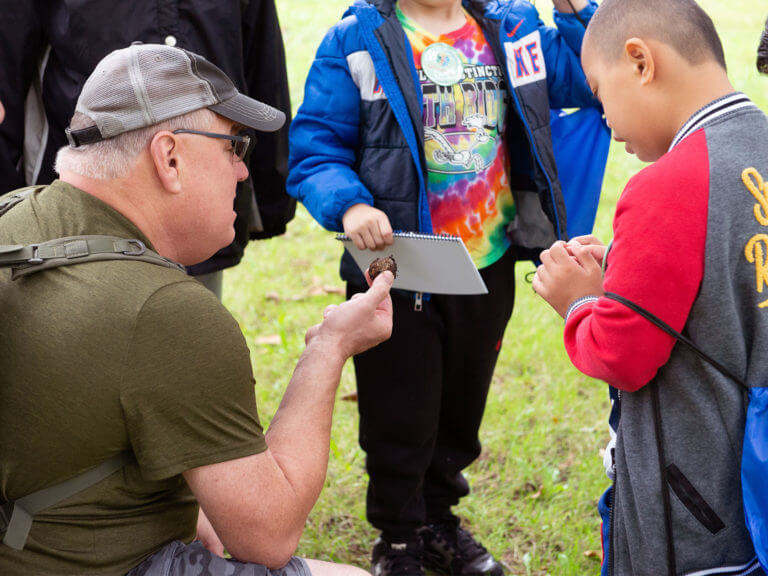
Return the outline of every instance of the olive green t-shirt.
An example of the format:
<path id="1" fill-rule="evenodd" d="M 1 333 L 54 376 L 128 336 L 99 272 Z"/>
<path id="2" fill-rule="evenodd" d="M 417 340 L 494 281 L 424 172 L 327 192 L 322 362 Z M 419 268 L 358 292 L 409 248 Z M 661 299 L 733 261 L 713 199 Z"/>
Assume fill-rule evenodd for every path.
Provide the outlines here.
<path id="1" fill-rule="evenodd" d="M 141 261 L 86 262 L 44 271 L 11 282 L 9 269 L 0 269 L 0 502 L 17 499 L 78 474 L 123 451 L 132 454 L 132 462 L 102 482 L 37 515 L 24 551 L 15 551 L 0 543 L 0 574 L 123 574 L 174 539 L 190 542 L 195 534 L 198 505 L 180 473 L 192 468 L 264 452 L 266 445 L 257 413 L 250 355 L 238 324 L 210 291 L 182 272 Z M 67 236 L 97 234 L 139 239 L 151 248 L 148 239 L 127 219 L 99 199 L 58 180 L 0 217 L 0 244 L 27 244 Z"/>

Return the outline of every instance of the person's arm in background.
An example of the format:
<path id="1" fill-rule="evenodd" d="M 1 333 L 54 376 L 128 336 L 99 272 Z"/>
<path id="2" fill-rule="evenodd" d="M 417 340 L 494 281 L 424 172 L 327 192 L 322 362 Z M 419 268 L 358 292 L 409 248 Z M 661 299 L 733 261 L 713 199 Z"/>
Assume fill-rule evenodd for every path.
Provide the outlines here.
<path id="1" fill-rule="evenodd" d="M 5 115 L 5 111 L 1 101 L 0 102 L 0 123 L 2 123 L 4 119 Z"/>
<path id="2" fill-rule="evenodd" d="M 243 61 L 247 95 L 281 110 L 286 116 L 286 122 L 280 130 L 272 133 L 259 133 L 250 152 L 248 167 L 263 227 L 263 231 L 249 230 L 251 239 L 268 238 L 285 233 L 287 222 L 291 220 L 295 213 L 296 200 L 286 193 L 286 181 L 288 170 L 288 136 L 291 119 L 291 110 L 284 44 L 274 0 L 251 0 L 243 3 L 242 17 Z"/>
<path id="3" fill-rule="evenodd" d="M 762 34 L 757 53 L 757 68 L 760 73 L 764 74 L 768 74 L 768 18 L 765 24 L 765 28 Z"/>
<path id="4" fill-rule="evenodd" d="M 581 67 L 580 56 L 582 40 L 588 23 L 598 6 L 596 0 L 570 0 L 577 12 L 573 12 L 567 0 L 554 0 L 554 20 L 556 27 L 547 26 L 539 20 L 539 31 L 541 35 L 543 56 L 546 64 L 549 99 L 551 108 L 579 108 L 599 106 L 599 102 L 595 99 L 586 81 Z"/>
<path id="5" fill-rule="evenodd" d="M 367 292 L 339 305 L 326 308 L 323 322 L 309 329 L 306 336 L 307 347 L 302 355 L 266 435 L 268 450 L 255 455 L 192 469 L 183 473 L 185 478 L 226 549 L 238 560 L 259 563 L 276 568 L 284 565 L 295 551 L 307 517 L 318 497 L 324 483 L 327 467 L 333 406 L 342 368 L 347 359 L 389 338 L 392 328 L 392 306 L 389 293 L 393 278 L 390 272 L 379 275 Z"/>
<path id="6" fill-rule="evenodd" d="M 40 18 L 42 11 L 37 0 L 0 0 L 0 22 L 2 26 L 0 37 L 0 98 L 7 112 L 7 120 L 0 125 L 0 195 L 26 185 L 22 162 L 25 128 L 25 102 L 33 77 L 37 73 L 44 40 Z"/>

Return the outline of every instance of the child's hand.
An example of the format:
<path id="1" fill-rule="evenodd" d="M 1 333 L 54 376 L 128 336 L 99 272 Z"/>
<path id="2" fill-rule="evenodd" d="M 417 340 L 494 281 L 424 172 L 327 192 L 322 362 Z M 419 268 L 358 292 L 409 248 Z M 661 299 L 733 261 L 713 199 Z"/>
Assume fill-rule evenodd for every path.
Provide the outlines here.
<path id="1" fill-rule="evenodd" d="M 393 243 L 393 237 L 391 225 L 387 216 L 384 212 L 366 204 L 355 204 L 346 211 L 342 219 L 344 232 L 354 243 L 358 249 L 380 250 Z"/>
<path id="2" fill-rule="evenodd" d="M 607 249 L 603 243 L 593 235 L 586 235 L 574 237 L 567 243 L 566 247 L 570 250 L 570 246 L 575 243 L 586 247 L 590 253 L 598 262 L 602 263 Z"/>
<path id="3" fill-rule="evenodd" d="M 567 244 L 559 240 L 551 248 L 542 252 L 540 256 L 542 264 L 537 268 L 533 281 L 533 289 L 543 298 L 564 318 L 571 303 L 582 296 L 601 296 L 603 293 L 601 265 L 593 256 L 588 248 L 578 243 Z"/>

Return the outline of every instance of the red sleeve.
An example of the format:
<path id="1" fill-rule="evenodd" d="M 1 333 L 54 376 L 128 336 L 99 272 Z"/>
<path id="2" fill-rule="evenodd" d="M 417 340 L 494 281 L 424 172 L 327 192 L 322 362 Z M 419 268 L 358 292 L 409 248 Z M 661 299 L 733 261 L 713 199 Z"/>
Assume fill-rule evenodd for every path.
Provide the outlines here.
<path id="1" fill-rule="evenodd" d="M 631 179 L 618 202 L 614 222 L 614 238 L 604 279 L 604 291 L 617 293 L 647 309 L 680 332 L 684 326 L 703 279 L 709 190 L 709 165 L 705 133 L 701 130 L 687 138 L 672 151 Z M 596 302 L 582 306 L 569 316 L 565 328 L 565 346 L 571 360 L 579 370 L 623 390 L 634 391 L 648 383 L 668 360 L 676 340 L 650 322 L 616 301 L 602 297 Z"/>

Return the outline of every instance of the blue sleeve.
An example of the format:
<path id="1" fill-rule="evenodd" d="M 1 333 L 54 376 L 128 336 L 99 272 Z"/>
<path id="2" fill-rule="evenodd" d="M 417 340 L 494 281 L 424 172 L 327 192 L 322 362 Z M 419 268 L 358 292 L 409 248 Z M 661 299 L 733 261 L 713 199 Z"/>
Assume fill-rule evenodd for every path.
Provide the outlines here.
<path id="1" fill-rule="evenodd" d="M 342 48 L 340 35 L 342 29 L 338 26 L 330 31 L 321 44 L 307 78 L 303 103 L 292 123 L 290 131 L 289 175 L 287 183 L 287 192 L 297 198 L 324 228 L 334 231 L 342 231 L 342 217 L 350 206 L 360 203 L 373 205 L 373 197 L 360 180 L 354 169 L 358 140 L 360 99 L 359 91 L 352 78 Z"/>
<path id="2" fill-rule="evenodd" d="M 541 22 L 539 28 L 542 39 L 542 46 L 547 68 L 548 90 L 551 108 L 578 108 L 599 106 L 599 102 L 594 97 L 585 79 L 580 60 L 580 52 L 585 30 L 584 25 L 571 13 L 561 13 L 555 10 L 554 17 L 557 28 L 544 26 Z M 595 0 L 589 0 L 588 5 L 579 13 L 579 17 L 587 24 L 598 7 Z"/>

